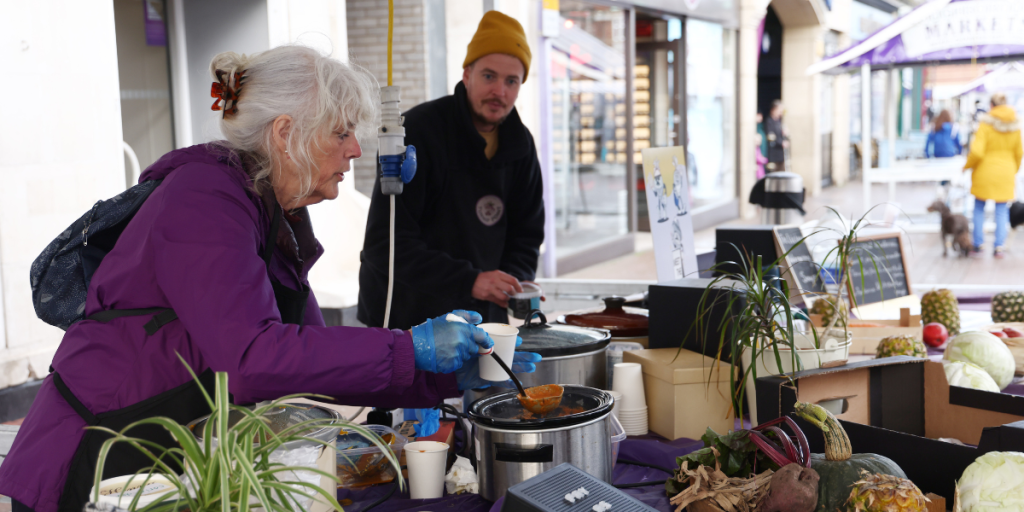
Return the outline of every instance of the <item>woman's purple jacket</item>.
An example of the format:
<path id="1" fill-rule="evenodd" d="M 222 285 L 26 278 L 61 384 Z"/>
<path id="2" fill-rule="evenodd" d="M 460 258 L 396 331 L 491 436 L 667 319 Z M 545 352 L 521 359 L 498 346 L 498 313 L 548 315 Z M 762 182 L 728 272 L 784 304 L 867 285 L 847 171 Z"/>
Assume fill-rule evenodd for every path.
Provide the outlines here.
<path id="1" fill-rule="evenodd" d="M 167 324 L 153 336 L 147 336 L 142 326 L 150 317 L 124 317 L 105 323 L 87 320 L 71 325 L 54 357 L 53 366 L 79 400 L 94 414 L 123 408 L 190 381 L 191 376 L 175 355 L 179 353 L 197 373 L 210 369 L 229 374 L 230 389 L 238 403 L 251 403 L 295 393 L 315 393 L 332 396 L 341 404 L 389 407 L 431 407 L 446 398 L 460 395 L 454 375 L 438 375 L 415 370 L 412 340 L 408 332 L 375 328 L 326 327 L 315 298 L 311 292 L 303 326 L 282 323 L 264 261 L 258 252 L 269 232 L 269 215 L 259 198 L 248 191 L 249 179 L 241 167 L 213 146 L 198 145 L 168 153 L 146 170 L 140 180 L 164 179 L 136 215 L 90 281 L 85 316 L 107 309 L 173 308 L 181 320 Z M 0 470 L 0 492 L 40 512 L 55 512 L 72 456 L 83 434 L 85 423 L 59 394 L 51 379 L 47 376 Z M 317 243 L 316 256 L 298 265 L 277 246 L 269 270 L 283 285 L 298 289 L 323 249 Z"/>

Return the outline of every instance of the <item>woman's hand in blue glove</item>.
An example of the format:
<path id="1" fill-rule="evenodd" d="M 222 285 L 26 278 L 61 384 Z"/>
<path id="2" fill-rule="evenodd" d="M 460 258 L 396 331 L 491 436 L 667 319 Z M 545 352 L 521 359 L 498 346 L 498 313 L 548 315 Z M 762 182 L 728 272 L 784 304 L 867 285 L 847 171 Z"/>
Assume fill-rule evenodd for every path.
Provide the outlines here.
<path id="1" fill-rule="evenodd" d="M 412 328 L 415 369 L 437 373 L 450 373 L 463 367 L 466 361 L 476 358 L 479 350 L 493 347 L 493 342 L 485 331 L 474 325 L 480 323 L 482 319 L 479 314 L 471 311 L 456 310 L 451 313 L 464 319 L 469 323 L 447 321 L 443 315 Z"/>
<path id="2" fill-rule="evenodd" d="M 459 390 L 464 391 L 468 389 L 479 389 L 488 387 L 495 382 L 482 379 L 479 375 L 479 357 L 491 357 L 484 355 L 470 360 L 459 370 L 455 371 Z M 514 356 L 511 368 L 514 373 L 533 373 L 536 369 L 535 363 L 541 361 L 542 357 L 538 354 L 530 352 L 520 352 L 516 351 Z M 517 348 L 522 342 L 521 337 L 517 337 Z M 514 387 L 510 380 L 506 381 L 507 387 Z"/>

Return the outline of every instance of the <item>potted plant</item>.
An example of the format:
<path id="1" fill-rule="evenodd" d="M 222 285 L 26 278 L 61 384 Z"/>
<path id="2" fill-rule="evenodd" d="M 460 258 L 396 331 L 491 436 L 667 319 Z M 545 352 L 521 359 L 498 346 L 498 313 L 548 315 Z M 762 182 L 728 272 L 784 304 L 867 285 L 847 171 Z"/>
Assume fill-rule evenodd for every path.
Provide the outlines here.
<path id="1" fill-rule="evenodd" d="M 334 475 L 312 467 L 286 465 L 272 461 L 271 454 L 287 443 L 298 441 L 318 444 L 334 450 L 333 443 L 301 435 L 312 427 L 338 426 L 363 435 L 382 451 L 391 465 L 399 469 L 398 459 L 387 443 L 365 428 L 346 422 L 307 420 L 275 433 L 266 414 L 282 407 L 286 401 L 304 397 L 329 398 L 312 394 L 290 395 L 252 409 L 231 404 L 228 395 L 228 374 L 221 372 L 216 374 L 214 398 L 202 391 L 212 411 L 209 421 L 205 421 L 200 439 L 189 429 L 168 418 L 156 417 L 135 422 L 119 432 L 100 427 L 89 427 L 111 434 L 100 450 L 92 498 L 93 503 L 100 502 L 100 485 L 104 464 L 114 443 L 128 443 L 144 453 L 154 464 L 131 477 L 132 487 L 146 486 L 154 477 L 169 483 L 171 488 L 155 502 L 140 507 L 140 493 L 131 499 L 127 510 L 154 512 L 189 510 L 193 512 L 220 511 L 247 511 L 258 506 L 266 511 L 301 510 L 317 497 L 338 512 L 343 510 L 335 495 L 310 482 L 301 480 L 296 472 L 307 472 L 338 481 Z M 166 429 L 179 445 L 169 448 L 125 435 L 128 430 L 143 424 L 157 425 Z M 181 476 L 170 468 L 170 460 L 185 470 Z M 398 469 L 399 486 L 405 486 Z M 122 496 L 121 507 L 127 498 Z"/>
<path id="2" fill-rule="evenodd" d="M 788 352 L 790 367 L 800 368 L 801 364 L 793 350 L 795 346 L 794 311 L 789 299 L 785 280 L 780 277 L 778 266 L 785 256 L 765 265 L 761 256 L 751 257 L 737 248 L 740 262 L 729 261 L 716 263 L 711 269 L 716 275 L 705 289 L 697 305 L 698 313 L 696 322 L 689 328 L 695 330 L 703 351 L 708 354 L 709 343 L 720 361 L 727 348 L 732 368 L 740 368 L 745 356 L 749 363 L 743 366 L 741 383 L 757 377 L 757 365 L 750 365 L 748 360 L 771 356 L 779 367 L 783 367 L 784 353 Z M 730 378 L 732 409 L 736 418 L 742 418 L 744 399 L 751 390 Z M 728 288 L 739 293 L 715 293 L 716 289 Z M 716 319 L 713 311 L 727 311 Z M 756 422 L 756 414 L 751 410 L 751 420 Z M 817 333 L 811 333 L 817 343 Z M 717 340 L 711 333 L 717 333 Z"/>
<path id="3" fill-rule="evenodd" d="M 852 336 L 844 321 L 842 330 L 835 328 L 841 315 L 834 315 L 830 322 L 820 331 L 809 324 L 804 330 L 796 329 L 796 318 L 807 319 L 792 306 L 787 282 L 781 276 L 787 269 L 780 267 L 790 252 L 816 234 L 833 232 L 839 235 L 839 244 L 824 257 L 838 261 L 840 269 L 838 301 L 845 303 L 844 294 L 852 281 L 851 270 L 856 263 L 862 271 L 867 263 L 877 267 L 874 255 L 856 247 L 858 231 L 870 224 L 865 220 L 870 211 L 852 224 L 847 224 L 835 209 L 829 208 L 840 219 L 842 228 L 825 228 L 803 238 L 781 256 L 768 264 L 763 263 L 761 256 L 751 257 L 737 247 L 740 261 L 719 262 L 710 268 L 717 275 L 706 288 L 698 304 L 698 319 L 693 326 L 705 352 L 709 342 L 720 359 L 726 348 L 730 351 L 732 368 L 742 367 L 741 384 L 731 383 L 732 406 L 736 418 L 742 418 L 744 399 L 749 396 L 750 422 L 757 425 L 754 383 L 759 375 L 774 375 L 835 364 L 848 358 Z M 714 288 L 732 287 L 741 293 L 725 294 L 713 293 Z M 728 313 L 715 320 L 712 312 L 723 308 Z M 717 339 L 711 339 L 710 332 L 718 332 Z"/>

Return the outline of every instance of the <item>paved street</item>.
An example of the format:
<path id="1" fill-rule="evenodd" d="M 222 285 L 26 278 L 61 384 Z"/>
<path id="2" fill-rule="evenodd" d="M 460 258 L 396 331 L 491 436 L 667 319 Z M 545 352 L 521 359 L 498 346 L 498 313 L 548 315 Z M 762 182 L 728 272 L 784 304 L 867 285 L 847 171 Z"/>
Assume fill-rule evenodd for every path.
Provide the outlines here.
<path id="1" fill-rule="evenodd" d="M 937 229 L 938 215 L 921 215 L 936 196 L 936 187 L 932 184 L 901 184 L 898 193 L 900 209 L 910 213 L 912 224 L 908 224 L 906 237 L 909 241 L 908 273 L 914 285 L 945 284 L 966 284 L 986 286 L 1024 286 L 1024 233 L 1019 229 L 1011 233 L 1007 244 L 1010 250 L 1009 256 L 1002 260 L 995 260 L 991 254 L 992 232 L 986 234 L 987 252 L 982 258 L 957 258 L 951 253 L 944 259 Z M 656 280 L 655 262 L 649 234 L 644 232 L 637 237 L 637 252 L 560 277 L 570 279 L 617 279 Z M 833 214 L 824 206 L 829 205 L 845 215 L 859 216 L 862 212 L 862 182 L 856 181 L 843 186 L 827 188 L 820 195 L 806 199 L 807 219 L 813 219 Z M 698 254 L 715 248 L 715 229 L 711 228 L 694 233 Z M 879 202 L 887 197 L 887 188 L 877 184 L 872 190 L 872 197 Z M 935 224 L 934 232 L 916 232 L 929 228 L 924 224 Z M 754 224 L 758 222 L 756 218 L 732 222 Z"/>

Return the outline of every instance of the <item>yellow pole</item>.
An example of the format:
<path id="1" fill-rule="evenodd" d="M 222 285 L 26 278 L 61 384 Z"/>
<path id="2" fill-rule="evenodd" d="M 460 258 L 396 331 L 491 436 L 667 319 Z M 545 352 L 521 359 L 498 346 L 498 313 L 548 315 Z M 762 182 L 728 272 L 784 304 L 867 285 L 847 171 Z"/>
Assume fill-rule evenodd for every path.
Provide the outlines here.
<path id="1" fill-rule="evenodd" d="M 393 0 L 388 0 L 388 25 L 387 48 L 387 84 L 389 87 L 393 85 L 392 74 L 392 45 L 393 35 L 394 13 L 394 4 Z"/>

